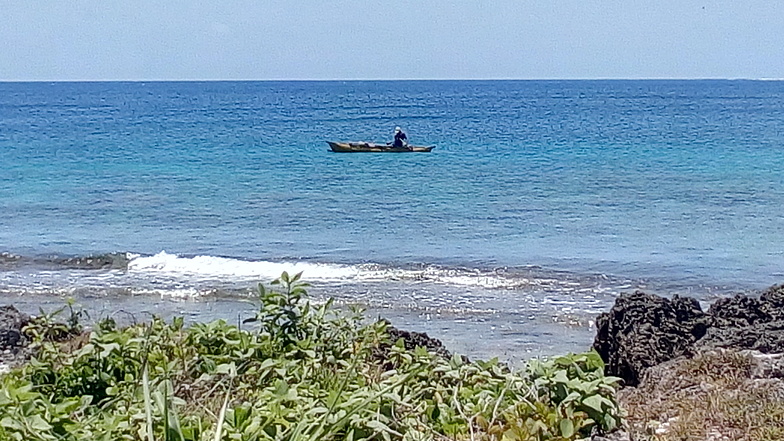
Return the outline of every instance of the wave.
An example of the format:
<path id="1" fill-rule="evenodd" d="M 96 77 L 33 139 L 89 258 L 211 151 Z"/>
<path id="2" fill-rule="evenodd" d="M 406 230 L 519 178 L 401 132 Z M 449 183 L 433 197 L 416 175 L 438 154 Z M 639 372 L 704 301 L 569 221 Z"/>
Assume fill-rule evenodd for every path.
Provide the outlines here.
<path id="1" fill-rule="evenodd" d="M 611 280 L 605 275 L 581 275 L 564 272 L 549 271 L 538 267 L 495 268 L 448 267 L 425 263 L 403 265 L 390 265 L 379 263 L 346 264 L 300 261 L 245 260 L 236 258 L 205 255 L 183 256 L 162 251 L 153 255 L 144 255 L 132 253 L 111 253 L 77 257 L 56 256 L 28 257 L 7 253 L 0 253 L 0 270 L 12 271 L 24 268 L 40 271 L 82 270 L 93 274 L 92 279 L 99 280 L 106 271 L 120 272 L 110 277 L 120 277 L 136 280 L 166 280 L 173 283 L 188 285 L 195 283 L 205 286 L 243 285 L 248 287 L 254 282 L 268 282 L 277 278 L 285 271 L 290 274 L 303 273 L 303 280 L 315 284 L 367 284 L 386 283 L 447 285 L 456 287 L 510 290 L 565 291 L 578 292 L 582 289 L 589 289 L 594 292 L 623 286 L 629 280 Z"/>
<path id="2" fill-rule="evenodd" d="M 33 303 L 52 295 L 80 298 L 110 308 L 117 304 L 165 305 L 167 301 L 203 300 L 209 309 L 212 305 L 246 303 L 253 297 L 256 283 L 267 284 L 285 271 L 291 274 L 303 273 L 302 279 L 312 285 L 311 294 L 315 300 L 332 298 L 340 305 L 359 305 L 389 314 L 394 311 L 416 314 L 422 317 L 452 317 L 456 320 L 496 320 L 503 316 L 512 321 L 548 320 L 585 322 L 585 318 L 606 310 L 619 292 L 655 288 L 649 281 L 628 279 L 600 274 L 584 274 L 551 270 L 535 266 L 490 268 L 442 266 L 433 264 L 388 265 L 380 263 L 345 264 L 301 261 L 248 260 L 210 255 L 184 256 L 162 251 L 152 255 L 121 253 L 84 257 L 37 259 L 48 263 L 42 268 L 26 268 L 16 271 L 14 266 L 34 259 L 8 254 L 0 254 L 0 261 L 13 266 L 10 270 L 0 270 L 0 296 L 13 296 L 16 302 L 23 298 Z M 161 303 L 155 297 L 168 300 Z"/>
<path id="3" fill-rule="evenodd" d="M 206 256 L 183 257 L 163 251 L 151 256 L 132 255 L 127 267 L 128 273 L 153 273 L 200 278 L 218 278 L 270 280 L 278 277 L 285 271 L 293 274 L 301 272 L 309 280 L 329 281 L 357 278 L 361 268 L 351 266 L 321 263 L 256 261 L 250 261 L 224 257 Z"/>
<path id="4" fill-rule="evenodd" d="M 380 296 L 390 295 L 393 303 L 401 302 L 404 297 L 415 304 L 435 305 L 441 311 L 458 305 L 461 310 L 474 306 L 453 304 L 457 298 L 476 298 L 484 296 L 492 300 L 531 296 L 542 299 L 551 297 L 589 305 L 598 297 L 613 296 L 622 291 L 644 288 L 640 281 L 597 274 L 582 274 L 550 270 L 535 266 L 490 268 L 444 266 L 427 263 L 396 265 L 377 263 L 342 264 L 328 262 L 253 260 L 207 255 L 183 256 L 162 251 L 151 256 L 131 253 L 115 253 L 77 257 L 55 256 L 32 258 L 0 252 L 0 293 L 57 293 L 69 295 L 138 295 L 155 294 L 175 298 L 229 298 L 246 297 L 257 283 L 267 283 L 279 277 L 284 270 L 290 274 L 302 273 L 302 279 L 319 290 L 326 289 L 337 298 L 344 293 L 349 301 L 367 300 L 369 305 L 375 304 Z M 513 291 L 517 294 L 491 294 Z"/>
<path id="5" fill-rule="evenodd" d="M 277 278 L 285 271 L 290 274 L 303 273 L 302 279 L 310 283 L 329 284 L 360 284 L 394 282 L 407 284 L 430 283 L 462 287 L 477 287 L 487 289 L 520 290 L 566 290 L 577 292 L 586 287 L 594 292 L 608 289 L 605 285 L 620 286 L 630 281 L 612 281 L 605 275 L 581 276 L 569 273 L 547 271 L 537 267 L 515 268 L 496 268 L 492 269 L 444 267 L 430 264 L 418 264 L 405 267 L 384 265 L 376 263 L 349 264 L 322 263 L 297 261 L 289 262 L 284 261 L 246 260 L 225 257 L 203 256 L 185 257 L 163 251 L 151 256 L 130 255 L 127 273 L 141 276 L 148 275 L 190 280 L 255 281 L 266 282 Z"/>
<path id="6" fill-rule="evenodd" d="M 296 262 L 254 261 L 223 257 L 207 256 L 184 257 L 162 251 L 152 256 L 132 255 L 127 267 L 128 273 L 139 274 L 146 273 L 193 279 L 256 280 L 266 281 L 277 278 L 285 271 L 290 274 L 303 273 L 303 280 L 310 282 L 382 282 L 386 281 L 409 282 L 427 281 L 456 285 L 475 285 L 491 288 L 496 287 L 511 288 L 527 281 L 509 278 L 488 271 L 465 269 L 443 268 L 430 265 L 420 265 L 414 268 L 393 267 L 372 263 L 349 265 L 329 263 Z"/>

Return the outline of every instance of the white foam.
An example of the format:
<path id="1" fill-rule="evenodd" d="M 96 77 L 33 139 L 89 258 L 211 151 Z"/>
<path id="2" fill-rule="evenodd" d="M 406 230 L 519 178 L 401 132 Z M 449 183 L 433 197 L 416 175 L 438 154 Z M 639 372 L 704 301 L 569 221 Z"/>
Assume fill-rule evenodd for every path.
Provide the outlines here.
<path id="1" fill-rule="evenodd" d="M 460 275 L 459 276 L 447 275 L 442 277 L 438 277 L 438 281 L 448 284 L 463 286 L 477 286 L 485 288 L 494 288 L 513 289 L 528 285 L 529 281 L 525 279 L 514 280 L 496 276 L 479 275 L 475 275 Z"/>
<path id="2" fill-rule="evenodd" d="M 201 280 L 219 280 L 227 282 L 266 281 L 276 279 L 285 271 L 290 274 L 303 273 L 303 280 L 312 283 L 380 283 L 389 282 L 418 283 L 422 282 L 462 287 L 478 287 L 488 289 L 499 289 L 520 290 L 533 289 L 560 290 L 565 289 L 570 291 L 583 290 L 589 295 L 596 290 L 596 286 L 582 287 L 578 283 L 550 278 L 543 278 L 467 269 L 450 269 L 433 266 L 413 269 L 383 267 L 375 264 L 344 265 L 327 263 L 254 261 L 212 256 L 183 257 L 162 251 L 152 256 L 131 256 L 127 273 L 143 277 L 152 276 L 162 276 L 176 279 Z M 189 287 L 189 281 L 175 282 Z"/>
<path id="3" fill-rule="evenodd" d="M 341 265 L 298 262 L 247 261 L 229 258 L 210 256 L 182 257 L 162 251 L 155 255 L 145 257 L 141 256 L 133 258 L 128 265 L 128 272 L 133 273 L 158 273 L 167 275 L 212 278 L 229 277 L 235 279 L 274 279 L 278 277 L 285 271 L 291 274 L 303 272 L 306 279 L 312 281 L 316 280 L 329 281 L 356 278 L 359 268 Z"/>
<path id="4" fill-rule="evenodd" d="M 192 299 L 196 299 L 203 296 L 205 292 L 192 287 L 187 288 L 181 288 L 177 289 L 173 288 L 161 289 L 134 289 L 134 295 L 160 295 L 161 298 L 167 298 L 185 300 Z"/>

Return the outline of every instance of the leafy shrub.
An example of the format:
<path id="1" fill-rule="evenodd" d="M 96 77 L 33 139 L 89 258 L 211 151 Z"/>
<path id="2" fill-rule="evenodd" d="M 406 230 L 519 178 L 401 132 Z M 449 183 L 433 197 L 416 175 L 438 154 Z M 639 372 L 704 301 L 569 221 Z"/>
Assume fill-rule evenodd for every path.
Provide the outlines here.
<path id="1" fill-rule="evenodd" d="M 24 332 L 28 337 L 32 339 L 34 346 L 44 341 L 62 341 L 80 334 L 84 330 L 81 321 L 89 317 L 88 312 L 79 307 L 76 307 L 74 299 L 69 298 L 64 306 L 50 313 L 46 313 L 41 308 L 39 316 L 32 318 L 25 328 Z M 68 315 L 64 322 L 57 319 L 64 314 L 67 309 Z"/>
<path id="2" fill-rule="evenodd" d="M 402 339 L 391 343 L 385 321 L 367 324 L 359 310 L 345 314 L 332 308 L 330 302 L 315 308 L 307 301 L 306 284 L 285 273 L 271 286 L 283 288 L 280 292 L 259 287 L 259 310 L 250 321 L 259 327 L 245 331 L 222 320 L 185 327 L 181 317 L 167 323 L 160 319 L 119 330 L 110 320 L 100 323 L 83 346 L 67 350 L 59 343 L 39 337 L 37 355 L 30 363 L 2 378 L 4 385 L 0 400 L 0 439 L 241 440 L 432 440 L 453 439 L 494 440 L 573 440 L 617 427 L 620 415 L 613 395 L 616 379 L 602 376 L 602 362 L 594 352 L 531 363 L 525 372 L 514 372 L 497 360 L 469 362 L 458 356 L 446 359 L 423 348 L 407 350 Z M 379 360 L 378 347 L 389 347 L 387 360 Z"/>

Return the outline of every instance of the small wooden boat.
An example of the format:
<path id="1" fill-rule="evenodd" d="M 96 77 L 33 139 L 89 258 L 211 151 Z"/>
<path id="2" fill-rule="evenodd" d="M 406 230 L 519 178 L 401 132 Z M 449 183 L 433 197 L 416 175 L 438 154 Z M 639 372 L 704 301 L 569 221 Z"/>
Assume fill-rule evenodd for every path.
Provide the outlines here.
<path id="1" fill-rule="evenodd" d="M 333 152 L 395 152 L 399 153 L 408 152 L 429 152 L 436 146 L 416 146 L 410 145 L 402 147 L 397 147 L 387 144 L 380 144 L 364 142 L 333 142 L 327 141 Z"/>

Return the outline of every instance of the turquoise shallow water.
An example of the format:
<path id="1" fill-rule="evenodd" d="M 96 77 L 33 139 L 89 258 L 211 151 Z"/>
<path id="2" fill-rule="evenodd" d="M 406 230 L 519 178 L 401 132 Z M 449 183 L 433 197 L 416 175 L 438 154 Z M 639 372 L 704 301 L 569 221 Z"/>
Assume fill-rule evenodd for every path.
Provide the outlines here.
<path id="1" fill-rule="evenodd" d="M 756 290 L 784 280 L 784 83 L 771 81 L 405 81 L 389 82 L 0 83 L 0 252 L 9 253 L 0 262 L 0 294 L 29 307 L 72 294 L 101 310 L 120 303 L 131 309 L 203 315 L 207 304 L 219 315 L 246 296 L 252 282 L 270 279 L 284 269 L 303 270 L 316 295 L 337 295 L 343 303 L 358 302 L 405 325 L 428 331 L 469 352 L 484 354 L 476 336 L 490 336 L 500 351 L 521 350 L 545 353 L 588 346 L 594 314 L 607 308 L 619 292 L 642 288 L 655 292 L 692 294 L 706 302 L 736 290 Z M 325 140 L 388 141 L 396 124 L 406 129 L 412 143 L 438 145 L 431 154 L 337 154 L 329 152 Z M 113 269 L 83 270 L 61 263 L 61 257 L 129 252 L 130 263 Z"/>

